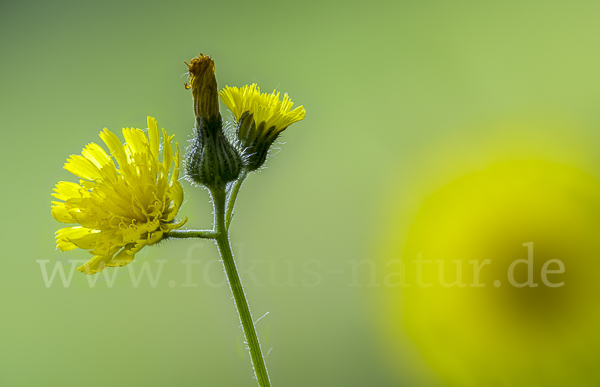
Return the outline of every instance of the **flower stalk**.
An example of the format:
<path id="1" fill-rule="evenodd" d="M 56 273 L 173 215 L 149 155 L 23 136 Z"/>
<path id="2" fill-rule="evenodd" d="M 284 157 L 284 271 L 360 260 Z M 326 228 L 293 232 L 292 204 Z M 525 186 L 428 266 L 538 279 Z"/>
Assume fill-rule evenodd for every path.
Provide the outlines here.
<path id="1" fill-rule="evenodd" d="M 174 230 L 168 233 L 165 237 L 170 238 L 181 238 L 179 239 L 188 238 L 195 238 L 214 239 L 216 238 L 216 234 L 214 230 L 202 230 L 185 229 L 181 230 Z"/>
<path id="2" fill-rule="evenodd" d="M 241 172 L 239 178 L 233 184 L 227 196 L 227 203 L 225 221 L 225 226 L 227 230 L 228 230 L 233 217 L 234 208 L 241 186 L 248 175 L 249 171 L 246 167 Z"/>
<path id="3" fill-rule="evenodd" d="M 250 309 L 245 294 L 232 252 L 228 230 L 228 224 L 227 219 L 231 220 L 236 197 L 242 182 L 248 172 L 244 172 L 241 178 L 234 183 L 229 191 L 218 188 L 210 189 L 213 204 L 214 222 L 214 230 L 176 230 L 167 234 L 168 238 L 203 238 L 215 240 L 220 253 L 230 289 L 232 293 L 250 353 L 256 379 L 260 387 L 270 387 L 271 385 L 262 351 Z"/>
<path id="4" fill-rule="evenodd" d="M 249 347 L 252 363 L 257 381 L 260 387 L 270 387 L 270 382 L 266 366 L 250 310 L 232 252 L 230 242 L 228 231 L 225 220 L 225 203 L 226 195 L 224 190 L 212 190 L 211 193 L 213 200 L 215 219 L 216 241 L 221 257 L 231 291 L 233 295 L 248 347 Z"/>

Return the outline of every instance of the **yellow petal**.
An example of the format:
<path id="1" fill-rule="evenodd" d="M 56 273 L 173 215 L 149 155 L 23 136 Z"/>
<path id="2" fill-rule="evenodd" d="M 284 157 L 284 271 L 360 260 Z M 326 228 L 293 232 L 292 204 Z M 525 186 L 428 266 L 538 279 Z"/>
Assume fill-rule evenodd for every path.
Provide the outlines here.
<path id="1" fill-rule="evenodd" d="M 180 208 L 184 198 L 183 189 L 181 185 L 178 181 L 175 181 L 171 186 L 169 192 L 170 198 L 173 202 L 173 204 L 176 208 L 176 212 Z"/>
<path id="2" fill-rule="evenodd" d="M 108 262 L 112 259 L 112 255 L 96 255 L 85 264 L 77 268 L 77 270 L 84 273 L 89 275 L 97 273 L 105 269 Z"/>
<path id="3" fill-rule="evenodd" d="M 75 209 L 70 212 L 73 217 L 82 227 L 90 229 L 96 229 L 100 228 L 101 223 L 98 217 L 90 213 L 90 211 L 81 212 Z"/>
<path id="4" fill-rule="evenodd" d="M 53 190 L 56 192 L 51 195 L 61 200 L 65 201 L 69 199 L 74 197 L 81 198 L 80 190 L 83 188 L 78 184 L 70 182 L 61 181 L 57 184 Z"/>
<path id="5" fill-rule="evenodd" d="M 163 139 L 164 143 L 163 150 L 163 161 L 162 163 L 165 169 L 165 174 L 168 174 L 170 170 L 173 158 L 172 151 L 171 143 L 172 137 L 169 137 L 164 129 L 163 130 Z"/>
<path id="6" fill-rule="evenodd" d="M 56 234 L 57 247 L 62 251 L 68 251 L 79 247 L 83 249 L 91 249 L 100 236 L 100 233 L 96 230 L 90 230 L 92 229 L 76 226 L 63 228 L 57 231 Z"/>
<path id="7" fill-rule="evenodd" d="M 126 141 L 125 149 L 128 155 L 130 160 L 135 160 L 135 155 L 141 155 L 145 158 L 148 148 L 147 138 L 142 130 L 131 128 L 123 128 L 123 134 Z"/>
<path id="8" fill-rule="evenodd" d="M 76 221 L 74 217 L 68 212 L 65 206 L 65 203 L 53 201 L 52 212 L 53 217 L 57 220 L 64 223 L 76 223 Z"/>
<path id="9" fill-rule="evenodd" d="M 126 265 L 132 262 L 134 258 L 134 254 L 129 254 L 135 247 L 136 243 L 129 243 L 116 255 L 115 255 L 113 259 L 107 263 L 107 266 L 112 267 L 118 267 Z"/>
<path id="10" fill-rule="evenodd" d="M 121 237 L 117 235 L 116 229 L 109 229 L 102 232 L 100 237 L 96 244 L 91 252 L 95 255 L 108 255 L 112 256 L 121 249 L 124 244 Z"/>
<path id="11" fill-rule="evenodd" d="M 112 155 L 115 159 L 119 165 L 121 169 L 128 167 L 127 158 L 126 154 L 124 150 L 121 142 L 115 134 L 105 128 L 103 132 L 100 133 L 100 137 L 105 143 L 108 147 Z"/>
<path id="12" fill-rule="evenodd" d="M 95 143 L 89 143 L 83 150 L 81 154 L 93 163 L 99 168 L 102 168 L 110 165 L 114 166 L 111 156 L 108 156 L 102 147 Z"/>
<path id="13" fill-rule="evenodd" d="M 175 144 L 176 148 L 176 153 L 174 159 L 174 169 L 173 173 L 171 177 L 171 182 L 176 182 L 179 178 L 180 163 L 179 162 L 179 150 L 178 143 Z"/>
<path id="14" fill-rule="evenodd" d="M 154 159 L 158 162 L 159 144 L 159 134 L 156 119 L 152 117 L 148 116 L 147 118 L 148 128 L 148 134 L 150 146 L 151 153 Z"/>
<path id="15" fill-rule="evenodd" d="M 96 166 L 100 172 L 103 178 L 111 179 L 111 181 L 115 181 L 117 178 L 117 171 L 115 166 L 111 157 L 107 155 L 103 148 L 98 145 L 99 144 L 91 143 L 82 150 L 82 155 Z"/>
<path id="16" fill-rule="evenodd" d="M 146 240 L 139 240 L 134 243 L 130 243 L 125 246 L 111 261 L 107 263 L 107 266 L 112 267 L 117 267 L 126 265 L 132 262 L 136 253 L 137 253 L 147 244 Z"/>
<path id="17" fill-rule="evenodd" d="M 86 158 L 82 156 L 76 155 L 72 155 L 67 161 L 64 166 L 65 169 L 77 176 L 83 179 L 92 181 L 101 178 L 102 176 L 98 168 L 91 161 Z"/>

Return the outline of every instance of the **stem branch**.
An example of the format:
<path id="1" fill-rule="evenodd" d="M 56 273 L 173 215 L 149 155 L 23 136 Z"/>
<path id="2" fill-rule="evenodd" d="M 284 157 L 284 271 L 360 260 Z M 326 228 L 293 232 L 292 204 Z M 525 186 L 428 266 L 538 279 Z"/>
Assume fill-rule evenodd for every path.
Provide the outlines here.
<path id="1" fill-rule="evenodd" d="M 228 231 L 232 218 L 236 200 L 239 193 L 241 187 L 248 174 L 248 171 L 245 167 L 241 172 L 239 179 L 234 182 L 231 190 L 228 196 L 227 200 L 227 204 L 225 220 L 225 226 Z"/>
<path id="2" fill-rule="evenodd" d="M 197 230 L 183 229 L 181 230 L 172 230 L 167 233 L 166 236 L 172 238 L 196 238 L 215 239 L 217 235 L 216 231 L 210 230 Z"/>

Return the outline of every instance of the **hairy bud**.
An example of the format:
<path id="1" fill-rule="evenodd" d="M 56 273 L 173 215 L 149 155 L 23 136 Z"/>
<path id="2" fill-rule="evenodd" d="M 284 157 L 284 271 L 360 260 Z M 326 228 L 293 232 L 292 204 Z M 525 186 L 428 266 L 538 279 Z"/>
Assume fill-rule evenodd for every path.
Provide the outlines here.
<path id="1" fill-rule="evenodd" d="M 217 115 L 215 118 L 208 120 L 203 117 L 197 118 L 196 123 L 195 133 L 189 153 L 187 154 L 186 167 L 187 176 L 193 181 L 209 188 L 218 189 L 225 188 L 227 183 L 236 179 L 240 172 L 242 165 L 241 159 L 235 148 L 231 144 L 223 133 L 221 116 Z"/>

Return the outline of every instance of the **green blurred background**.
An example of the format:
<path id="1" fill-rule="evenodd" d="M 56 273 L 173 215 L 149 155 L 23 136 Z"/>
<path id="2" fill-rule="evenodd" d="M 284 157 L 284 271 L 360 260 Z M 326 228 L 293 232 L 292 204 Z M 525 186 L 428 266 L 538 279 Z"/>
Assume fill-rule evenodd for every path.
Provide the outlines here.
<path id="1" fill-rule="evenodd" d="M 234 248 L 255 319 L 269 312 L 257 325 L 267 361 L 275 386 L 444 386 L 398 322 L 397 336 L 405 338 L 391 348 L 378 312 L 391 306 L 381 298 L 382 287 L 370 282 L 370 263 L 380 268 L 382 240 L 402 242 L 424 198 L 455 178 L 505 160 L 532 158 L 571 165 L 600 178 L 600 113 L 600 3 L 593 1 L 510 1 L 498 2 L 456 1 L 361 1 L 253 2 L 3 1 L 0 6 L 0 106 L 3 138 L 2 161 L 3 244 L 0 277 L 0 384 L 8 386 L 167 386 L 253 386 L 252 371 L 229 291 L 224 283 L 215 246 L 205 241 L 179 241 L 144 249 L 132 264 L 137 274 L 144 261 L 156 272 L 157 260 L 167 260 L 155 287 L 144 278 L 136 288 L 123 267 L 110 288 L 103 277 L 91 288 L 86 277 L 76 272 L 67 288 L 57 278 L 46 288 L 38 260 L 45 260 L 49 271 L 60 261 L 68 271 L 72 259 L 88 259 L 86 251 L 56 252 L 53 234 L 61 226 L 50 214 L 51 189 L 58 181 L 73 179 L 62 167 L 67 156 L 79 153 L 103 128 L 146 127 L 146 115 L 152 115 L 184 148 L 193 123 L 191 92 L 184 90 L 186 61 L 201 52 L 214 56 L 219 87 L 258 83 L 264 92 L 277 88 L 307 109 L 307 118 L 284 133 L 282 150 L 268 161 L 268 169 L 250 178 L 243 188 L 232 229 Z M 206 191 L 184 184 L 187 200 L 179 215 L 189 217 L 188 227 L 209 228 L 212 216 Z M 186 287 L 185 257 L 196 259 L 191 275 L 196 287 Z M 385 228 L 390 216 L 399 219 L 398 229 Z M 351 267 L 361 259 L 370 261 L 355 272 Z"/>

